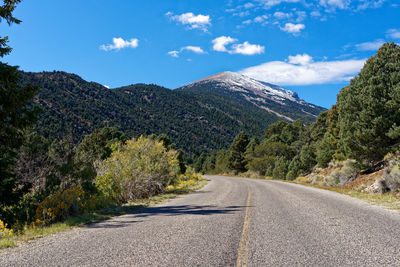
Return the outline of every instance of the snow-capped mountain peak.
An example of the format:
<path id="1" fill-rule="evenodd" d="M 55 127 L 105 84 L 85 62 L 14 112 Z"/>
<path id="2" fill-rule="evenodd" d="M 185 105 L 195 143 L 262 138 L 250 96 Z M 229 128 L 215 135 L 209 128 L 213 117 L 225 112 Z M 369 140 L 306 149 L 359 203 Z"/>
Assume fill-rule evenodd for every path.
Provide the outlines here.
<path id="1" fill-rule="evenodd" d="M 297 93 L 279 86 L 256 80 L 247 76 L 233 72 L 226 71 L 212 75 L 208 77 L 201 79 L 179 88 L 179 90 L 191 90 L 197 92 L 207 93 L 211 96 L 215 93 L 222 92 L 228 97 L 241 101 L 245 100 L 249 102 L 253 105 L 285 120 L 292 121 L 299 117 L 316 117 L 323 108 L 310 104 L 299 98 Z"/>
<path id="2" fill-rule="evenodd" d="M 191 83 L 188 85 L 189 87 L 196 84 L 207 82 L 214 82 L 221 83 L 229 88 L 230 90 L 235 91 L 243 92 L 244 91 L 251 91 L 254 93 L 263 97 L 271 98 L 271 100 L 281 101 L 285 99 L 296 102 L 301 101 L 298 97 L 296 93 L 290 90 L 283 88 L 279 86 L 263 82 L 250 78 L 250 77 L 233 72 L 225 71 L 226 72 L 221 72 L 199 80 Z"/>

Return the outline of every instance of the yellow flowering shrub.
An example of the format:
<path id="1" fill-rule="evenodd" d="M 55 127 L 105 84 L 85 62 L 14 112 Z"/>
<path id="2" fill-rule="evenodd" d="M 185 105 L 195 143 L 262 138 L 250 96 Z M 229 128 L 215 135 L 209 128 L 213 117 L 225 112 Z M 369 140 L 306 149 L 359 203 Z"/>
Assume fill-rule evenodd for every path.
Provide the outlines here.
<path id="1" fill-rule="evenodd" d="M 179 175 L 179 176 L 176 183 L 173 185 L 169 185 L 167 188 L 167 190 L 176 190 L 188 188 L 193 186 L 197 185 L 199 181 L 203 180 L 202 176 L 201 175 L 194 172 L 192 168 L 188 168 L 185 174 L 183 175 L 184 174 Z"/>
<path id="2" fill-rule="evenodd" d="M 36 210 L 35 220 L 35 224 L 40 225 L 53 223 L 53 222 L 65 219 L 71 215 L 77 214 L 83 210 L 84 204 L 84 198 L 83 200 L 84 193 L 83 189 L 79 186 L 74 186 L 70 188 L 61 192 L 58 192 L 50 195 L 41 202 Z"/>
<path id="3" fill-rule="evenodd" d="M 1 220 L 0 221 L 0 238 L 5 237 L 11 237 L 13 234 L 13 230 L 6 227 L 8 226 L 7 223 L 6 223 Z"/>

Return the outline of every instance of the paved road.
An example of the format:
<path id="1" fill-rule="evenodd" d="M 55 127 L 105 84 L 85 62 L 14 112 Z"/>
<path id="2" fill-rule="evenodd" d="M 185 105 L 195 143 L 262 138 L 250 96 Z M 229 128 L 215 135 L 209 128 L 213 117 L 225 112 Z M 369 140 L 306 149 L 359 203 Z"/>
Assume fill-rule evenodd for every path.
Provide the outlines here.
<path id="1" fill-rule="evenodd" d="M 31 242 L 20 247 L 0 252 L 0 266 L 199 266 L 357 266 L 400 266 L 400 214 L 370 205 L 355 199 L 332 192 L 282 182 L 209 176 L 210 181 L 202 190 L 173 200 L 168 203 L 147 209 L 137 214 L 129 214 L 106 221 Z"/>

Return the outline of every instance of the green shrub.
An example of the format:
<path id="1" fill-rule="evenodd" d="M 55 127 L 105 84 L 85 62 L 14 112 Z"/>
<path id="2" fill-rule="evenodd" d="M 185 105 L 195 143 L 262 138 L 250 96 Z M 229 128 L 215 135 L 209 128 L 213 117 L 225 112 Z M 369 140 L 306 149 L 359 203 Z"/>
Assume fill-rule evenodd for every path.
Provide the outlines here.
<path id="1" fill-rule="evenodd" d="M 178 153 L 172 149 L 167 151 L 163 143 L 142 136 L 138 140 L 134 139 L 127 141 L 126 145 L 117 151 L 113 152 L 110 158 L 106 159 L 101 165 L 99 169 L 99 175 L 96 179 L 96 184 L 100 193 L 118 203 L 124 203 L 136 199 L 148 197 L 163 192 L 166 186 L 178 175 L 179 171 Z"/>
<path id="2" fill-rule="evenodd" d="M 325 177 L 325 183 L 330 186 L 344 185 L 352 181 L 356 178 L 358 172 L 357 165 L 357 161 L 353 160 L 346 160 L 346 161 L 342 163 L 338 163 L 336 168 L 329 176 Z"/>
<path id="3" fill-rule="evenodd" d="M 388 165 L 384 170 L 383 176 L 381 177 L 385 180 L 386 185 L 390 190 L 392 192 L 398 191 L 400 187 L 400 173 L 399 162 L 396 160 L 390 160 Z"/>

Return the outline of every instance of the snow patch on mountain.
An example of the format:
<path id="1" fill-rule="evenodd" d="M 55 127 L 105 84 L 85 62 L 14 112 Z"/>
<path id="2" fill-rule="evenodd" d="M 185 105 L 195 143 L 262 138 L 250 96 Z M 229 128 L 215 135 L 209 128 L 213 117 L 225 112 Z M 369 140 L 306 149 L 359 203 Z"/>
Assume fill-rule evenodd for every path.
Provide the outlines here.
<path id="1" fill-rule="evenodd" d="M 189 87 L 196 84 L 213 81 L 217 82 L 233 91 L 237 91 L 242 92 L 250 91 L 262 97 L 265 97 L 278 103 L 282 104 L 282 101 L 286 99 L 294 102 L 305 103 L 304 101 L 299 99 L 298 94 L 290 90 L 271 84 L 264 82 L 258 81 L 247 76 L 232 72 L 224 72 L 218 73 L 191 83 L 187 85 Z"/>
<path id="2" fill-rule="evenodd" d="M 323 108 L 310 104 L 298 97 L 297 93 L 273 84 L 259 81 L 244 75 L 232 72 L 221 72 L 196 81 L 177 89 L 183 90 L 193 88 L 211 88 L 217 91 L 220 90 L 230 91 L 235 93 L 234 95 L 243 97 L 244 99 L 257 107 L 288 121 L 293 121 L 300 116 L 310 116 L 315 118 Z"/>

